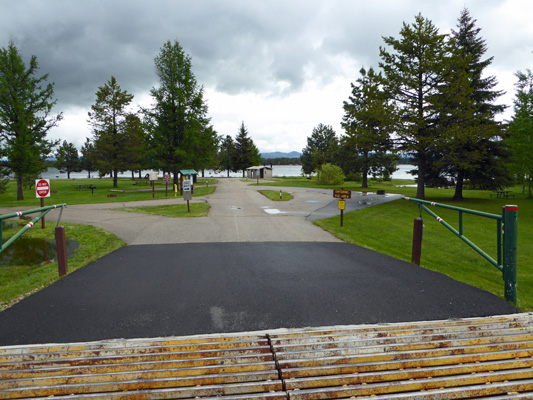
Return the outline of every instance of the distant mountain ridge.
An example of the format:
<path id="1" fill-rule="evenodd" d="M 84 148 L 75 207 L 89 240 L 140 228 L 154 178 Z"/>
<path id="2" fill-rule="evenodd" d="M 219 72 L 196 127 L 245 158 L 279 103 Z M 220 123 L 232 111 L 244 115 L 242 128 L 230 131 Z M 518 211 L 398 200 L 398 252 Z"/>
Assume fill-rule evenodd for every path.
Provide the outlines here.
<path id="1" fill-rule="evenodd" d="M 299 158 L 303 154 L 295 151 L 293 151 L 288 153 L 284 152 L 277 152 L 261 153 L 261 157 L 264 159 L 283 158 Z"/>

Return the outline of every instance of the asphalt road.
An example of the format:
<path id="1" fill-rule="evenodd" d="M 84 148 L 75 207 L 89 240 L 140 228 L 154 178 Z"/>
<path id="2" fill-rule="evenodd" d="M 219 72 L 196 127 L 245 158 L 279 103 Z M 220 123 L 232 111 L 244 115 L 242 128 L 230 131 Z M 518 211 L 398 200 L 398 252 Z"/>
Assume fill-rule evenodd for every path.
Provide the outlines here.
<path id="1" fill-rule="evenodd" d="M 518 312 L 515 308 L 493 295 L 453 280 L 443 275 L 346 243 L 269 243 L 229 243 L 142 245 L 125 247 L 70 275 L 12 307 L 0 313 L 0 345 L 60 342 L 72 342 L 119 338 L 151 337 L 248 331 L 281 328 L 294 328 L 371 323 L 429 320 L 492 315 Z"/>
<path id="2" fill-rule="evenodd" d="M 215 194 L 194 201 L 208 201 L 212 208 L 206 218 L 177 219 L 114 211 L 118 208 L 144 205 L 182 203 L 180 198 L 144 202 L 70 206 L 63 212 L 63 220 L 96 225 L 113 232 L 126 241 L 129 245 L 65 277 L 54 284 L 0 313 L 0 345 L 84 341 L 118 338 L 150 337 L 247 331 L 280 328 L 430 320 L 514 313 L 518 311 L 502 299 L 434 272 L 341 241 L 312 224 L 312 220 L 338 214 L 337 202 L 333 200 L 331 190 L 295 188 L 283 188 L 295 196 L 290 202 L 273 202 L 257 192 L 258 187 L 245 184 L 236 178 L 220 181 Z M 396 199 L 398 197 L 355 194 L 347 204 L 348 211 Z"/>

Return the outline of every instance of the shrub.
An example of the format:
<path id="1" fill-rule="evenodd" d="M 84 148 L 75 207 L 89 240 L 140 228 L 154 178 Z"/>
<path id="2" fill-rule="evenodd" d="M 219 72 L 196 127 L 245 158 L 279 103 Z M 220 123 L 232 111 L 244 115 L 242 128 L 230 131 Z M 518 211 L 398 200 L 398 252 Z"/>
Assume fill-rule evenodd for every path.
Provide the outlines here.
<path id="1" fill-rule="evenodd" d="M 331 185 L 339 185 L 344 184 L 345 176 L 341 168 L 329 163 L 327 163 L 322 165 L 318 171 L 317 180 L 318 184 Z"/>

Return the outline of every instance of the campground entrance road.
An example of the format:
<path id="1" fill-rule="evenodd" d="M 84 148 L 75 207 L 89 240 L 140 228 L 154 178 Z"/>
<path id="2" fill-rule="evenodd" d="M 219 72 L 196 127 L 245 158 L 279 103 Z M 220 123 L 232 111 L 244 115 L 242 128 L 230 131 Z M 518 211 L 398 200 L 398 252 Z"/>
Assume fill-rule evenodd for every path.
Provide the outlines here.
<path id="1" fill-rule="evenodd" d="M 166 217 L 116 211 L 113 209 L 159 204 L 183 204 L 185 200 L 173 198 L 144 202 L 96 204 L 68 206 L 63 213 L 63 221 L 92 224 L 114 233 L 130 245 L 149 244 L 234 242 L 270 242 L 274 241 L 285 242 L 335 242 L 340 240 L 305 220 L 307 216 L 317 209 L 325 206 L 333 201 L 331 190 L 312 190 L 300 188 L 283 188 L 296 197 L 288 202 L 273 202 L 258 192 L 258 187 L 242 181 L 237 178 L 224 178 L 219 180 L 216 190 L 212 195 L 194 199 L 194 201 L 207 201 L 211 207 L 208 218 L 175 219 Z"/>
<path id="2" fill-rule="evenodd" d="M 272 202 L 257 192 L 257 187 L 248 185 L 237 179 L 221 179 L 214 194 L 200 200 L 209 202 L 212 207 L 207 218 L 177 219 L 115 211 L 114 208 L 183 202 L 182 198 L 144 202 L 70 206 L 64 211 L 63 221 L 94 224 L 112 232 L 130 244 L 71 274 L 0 313 L 0 345 L 84 341 L 118 338 L 132 338 L 249 331 L 266 329 L 443 319 L 516 313 L 517 309 L 498 297 L 423 268 L 340 241 L 312 224 L 309 220 L 338 213 L 330 190 L 319 190 L 284 188 L 296 197 L 289 202 Z M 353 198 L 347 205 L 350 210 L 395 198 L 367 195 Z"/>

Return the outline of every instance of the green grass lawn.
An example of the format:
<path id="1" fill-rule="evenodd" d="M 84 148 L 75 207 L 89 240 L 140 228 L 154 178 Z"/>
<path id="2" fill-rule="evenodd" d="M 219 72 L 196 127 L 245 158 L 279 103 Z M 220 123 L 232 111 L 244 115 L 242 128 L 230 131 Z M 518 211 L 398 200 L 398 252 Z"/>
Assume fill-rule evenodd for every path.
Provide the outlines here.
<path id="1" fill-rule="evenodd" d="M 42 265 L 38 261 L 30 264 L 26 263 L 19 265 L 0 265 L 0 311 L 6 308 L 30 294 L 58 280 L 58 266 L 57 262 Z M 114 235 L 99 228 L 86 225 L 63 223 L 67 239 L 78 241 L 79 246 L 72 257 L 68 261 L 68 269 L 70 273 L 100 258 L 125 245 L 125 243 Z M 54 239 L 54 232 L 56 224 L 49 222 L 43 231 L 39 222 L 21 237 L 26 240 L 30 239 L 39 246 L 39 242 L 44 246 L 44 239 Z M 21 228 L 11 226 L 15 224 L 25 225 L 28 221 L 15 221 L 3 230 L 3 236 L 4 242 Z M 23 251 L 29 251 L 29 247 L 25 247 Z"/>
<path id="2" fill-rule="evenodd" d="M 190 203 L 190 213 L 186 204 L 140 207 L 136 207 L 115 209 L 115 211 L 119 211 L 134 212 L 153 215 L 158 215 L 175 218 L 204 217 L 206 217 L 211 206 L 207 203 Z"/>
<path id="3" fill-rule="evenodd" d="M 55 179 L 50 180 L 50 184 L 52 193 L 50 198 L 44 198 L 45 205 L 49 205 L 65 203 L 69 205 L 80 204 L 123 202 L 170 198 L 174 197 L 173 185 L 168 185 L 168 198 L 166 195 L 165 185 L 160 183 L 155 186 L 157 190 L 154 193 L 154 198 L 150 186 L 135 184 L 145 180 L 118 179 L 118 188 L 113 188 L 113 181 L 109 178 L 101 179 L 85 179 L 81 180 Z M 24 188 L 24 201 L 16 201 L 16 183 L 11 180 L 5 193 L 0 194 L 0 206 L 5 207 L 31 206 L 36 208 L 40 206 L 40 200 L 35 198 L 35 189 Z M 193 197 L 208 195 L 213 193 L 215 189 L 216 179 L 209 179 L 209 186 L 206 185 L 206 178 L 199 178 L 198 183 L 195 184 Z M 81 184 L 86 185 L 92 185 L 96 187 L 93 193 L 89 190 L 79 191 L 77 185 Z M 117 192 L 113 190 L 144 190 L 136 192 Z M 109 194 L 114 197 L 108 197 Z"/>
<path id="4" fill-rule="evenodd" d="M 290 194 L 286 192 L 281 191 L 281 199 L 280 196 L 280 192 L 272 190 L 259 190 L 260 193 L 271 200 L 276 201 L 288 201 L 293 199 L 295 197 Z"/>

